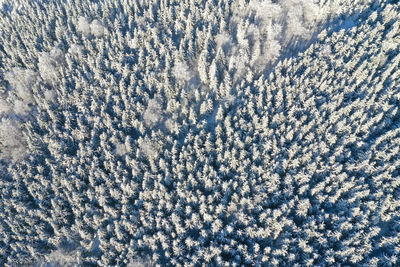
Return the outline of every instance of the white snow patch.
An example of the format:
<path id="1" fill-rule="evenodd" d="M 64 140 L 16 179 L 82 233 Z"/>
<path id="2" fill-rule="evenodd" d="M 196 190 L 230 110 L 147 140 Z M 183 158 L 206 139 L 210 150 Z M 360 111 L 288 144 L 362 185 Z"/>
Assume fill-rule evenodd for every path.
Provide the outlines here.
<path id="1" fill-rule="evenodd" d="M 189 68 L 187 64 L 183 62 L 180 62 L 176 63 L 172 71 L 172 72 L 174 76 L 177 80 L 186 81 L 190 80 L 191 78 L 191 74 L 189 70 Z"/>
<path id="2" fill-rule="evenodd" d="M 161 119 L 162 117 L 162 110 L 161 105 L 158 100 L 154 99 L 151 99 L 148 104 L 148 106 L 146 110 L 143 115 L 144 123 L 145 121 L 146 126 L 151 127 L 155 126 Z"/>
<path id="3" fill-rule="evenodd" d="M 13 68 L 13 69 L 5 74 L 5 80 L 7 80 L 10 84 L 13 89 L 15 89 L 17 95 L 24 101 L 28 103 L 33 103 L 34 101 L 32 93 L 32 87 L 35 83 L 37 81 L 37 77 L 38 77 L 37 73 L 31 70 L 27 69 L 17 68 Z"/>
<path id="4" fill-rule="evenodd" d="M 78 20 L 77 30 L 83 34 L 85 35 L 89 35 L 91 33 L 90 22 L 88 19 L 88 18 L 80 16 Z"/>
<path id="5" fill-rule="evenodd" d="M 99 37 L 103 36 L 105 31 L 104 27 L 101 23 L 100 21 L 95 19 L 91 22 L 90 27 L 91 34 L 95 36 L 95 37 Z"/>
<path id="6" fill-rule="evenodd" d="M 24 137 L 21 132 L 21 130 L 18 126 L 16 121 L 9 119 L 3 118 L 0 123 L 0 140 L 1 148 L 0 159 L 8 160 L 9 161 L 16 162 L 24 158 L 27 154 L 27 150 L 26 143 Z"/>
<path id="7" fill-rule="evenodd" d="M 40 75 L 44 81 L 51 83 L 56 79 L 59 77 L 59 72 L 57 69 L 57 67 L 64 63 L 64 53 L 59 48 L 55 47 L 49 52 L 42 52 L 39 57 L 39 61 L 38 66 L 40 74 Z"/>

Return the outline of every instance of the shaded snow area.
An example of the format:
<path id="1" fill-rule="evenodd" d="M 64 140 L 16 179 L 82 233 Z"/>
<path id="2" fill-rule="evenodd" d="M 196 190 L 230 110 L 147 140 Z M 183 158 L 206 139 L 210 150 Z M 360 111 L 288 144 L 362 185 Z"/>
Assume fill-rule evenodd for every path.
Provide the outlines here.
<path id="1" fill-rule="evenodd" d="M 400 266 L 400 3 L 393 0 L 184 0 L 180 1 L 168 0 L 0 0 L 0 266 L 358 266 Z"/>

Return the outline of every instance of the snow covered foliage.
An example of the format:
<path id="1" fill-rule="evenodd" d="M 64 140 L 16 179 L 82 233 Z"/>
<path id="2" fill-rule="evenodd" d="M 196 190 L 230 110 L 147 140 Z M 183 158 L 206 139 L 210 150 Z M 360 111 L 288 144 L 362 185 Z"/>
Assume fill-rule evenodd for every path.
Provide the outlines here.
<path id="1" fill-rule="evenodd" d="M 214 1 L 124 0 L 86 1 L 2 0 L 0 6 L 0 266 L 329 266 L 395 266 L 400 264 L 400 92 L 400 3 L 388 0 L 315 0 L 218 0 Z"/>
<path id="2" fill-rule="evenodd" d="M 237 76 L 240 77 L 247 67 L 258 72 L 263 70 L 278 59 L 294 42 L 309 40 L 322 21 L 324 21 L 329 14 L 327 8 L 321 8 L 316 4 L 311 1 L 295 0 L 273 1 L 267 0 L 259 0 L 243 1 L 234 1 L 233 17 L 228 28 L 236 28 L 235 42 L 232 42 L 230 54 L 231 54 L 229 65 L 231 70 L 233 67 Z"/>

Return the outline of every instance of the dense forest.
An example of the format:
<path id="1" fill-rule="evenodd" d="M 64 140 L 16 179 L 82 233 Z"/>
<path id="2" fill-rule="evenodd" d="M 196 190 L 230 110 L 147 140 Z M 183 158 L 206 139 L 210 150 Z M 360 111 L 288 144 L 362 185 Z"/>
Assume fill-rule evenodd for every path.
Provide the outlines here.
<path id="1" fill-rule="evenodd" d="M 394 0 L 181 0 L 0 0 L 0 266 L 235 266 L 395 266 L 400 264 L 400 4 Z"/>

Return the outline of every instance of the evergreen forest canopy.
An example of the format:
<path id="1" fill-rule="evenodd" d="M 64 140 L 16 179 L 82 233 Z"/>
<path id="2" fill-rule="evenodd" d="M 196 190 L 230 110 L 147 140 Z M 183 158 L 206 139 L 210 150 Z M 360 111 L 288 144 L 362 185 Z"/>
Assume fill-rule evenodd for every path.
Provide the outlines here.
<path id="1" fill-rule="evenodd" d="M 0 0 L 0 266 L 204 266 L 395 266 L 400 264 L 400 2 L 393 0 L 182 0 Z"/>

